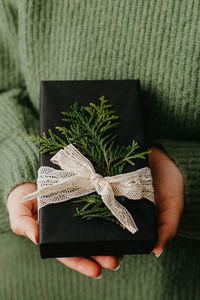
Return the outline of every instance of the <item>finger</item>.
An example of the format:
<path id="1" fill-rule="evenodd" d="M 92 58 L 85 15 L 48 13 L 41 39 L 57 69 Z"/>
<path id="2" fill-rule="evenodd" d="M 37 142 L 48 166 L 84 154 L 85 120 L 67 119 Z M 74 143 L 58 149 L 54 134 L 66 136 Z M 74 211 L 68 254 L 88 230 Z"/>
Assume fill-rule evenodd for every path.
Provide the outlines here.
<path id="1" fill-rule="evenodd" d="M 116 269 L 118 267 L 119 263 L 118 258 L 113 256 L 91 256 L 102 268 L 109 269 Z"/>
<path id="2" fill-rule="evenodd" d="M 87 258 L 83 257 L 65 257 L 63 258 L 55 258 L 59 261 L 65 265 L 87 276 L 96 278 L 100 276 L 101 274 L 101 269 L 99 265 L 95 262 Z"/>
<path id="3" fill-rule="evenodd" d="M 153 250 L 153 253 L 158 257 L 159 257 L 164 249 L 165 245 L 169 239 L 170 240 L 173 239 L 177 231 L 179 223 L 180 217 L 180 211 L 174 207 L 173 209 L 171 208 L 168 209 L 164 211 L 160 212 L 158 220 L 158 240 Z"/>

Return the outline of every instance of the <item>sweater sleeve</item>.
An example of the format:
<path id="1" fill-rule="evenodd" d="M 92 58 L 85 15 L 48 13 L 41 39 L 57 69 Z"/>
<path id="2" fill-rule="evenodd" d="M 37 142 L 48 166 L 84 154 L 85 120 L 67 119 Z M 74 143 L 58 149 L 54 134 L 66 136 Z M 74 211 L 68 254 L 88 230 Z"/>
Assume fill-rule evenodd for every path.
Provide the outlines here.
<path id="1" fill-rule="evenodd" d="M 200 142 L 184 141 L 160 138 L 152 140 L 151 146 L 156 146 L 160 148 L 165 151 L 168 155 L 176 164 L 179 168 L 183 175 L 184 181 L 184 209 L 181 218 L 177 234 L 178 235 L 185 237 L 197 238 L 200 239 Z"/>
<path id="2" fill-rule="evenodd" d="M 0 216 L 2 220 L 3 211 L 7 211 L 6 203 L 9 192 L 17 185 L 23 182 L 32 182 L 36 183 L 37 173 L 39 162 L 38 148 L 28 136 L 38 134 L 39 130 L 39 114 L 33 106 L 28 94 L 23 76 L 23 72 L 21 68 L 18 35 L 18 27 L 17 8 L 13 5 L 18 1 L 6 1 L 0 0 L 0 116 L 0 166 L 1 170 L 0 175 Z M 0 230 L 2 225 L 0 221 Z"/>

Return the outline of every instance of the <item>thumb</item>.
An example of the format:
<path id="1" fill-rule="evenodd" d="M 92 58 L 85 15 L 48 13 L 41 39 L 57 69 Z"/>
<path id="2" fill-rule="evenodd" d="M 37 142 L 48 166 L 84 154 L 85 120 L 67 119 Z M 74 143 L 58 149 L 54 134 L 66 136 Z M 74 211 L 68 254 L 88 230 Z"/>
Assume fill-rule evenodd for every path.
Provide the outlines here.
<path id="1" fill-rule="evenodd" d="M 174 209 L 168 209 L 166 210 L 161 212 L 158 219 L 158 240 L 153 250 L 153 254 L 154 253 L 156 257 L 159 257 L 162 253 L 167 242 L 168 241 L 174 238 L 175 235 L 177 231 L 179 223 L 180 215 L 179 211 Z"/>
<path id="2" fill-rule="evenodd" d="M 23 235 L 30 239 L 33 243 L 37 244 L 38 242 L 38 222 L 30 217 L 28 216 L 21 216 L 18 221 L 18 234 Z"/>
<path id="3" fill-rule="evenodd" d="M 32 217 L 25 215 L 21 216 L 20 216 L 13 222 L 11 222 L 11 228 L 14 233 L 25 236 L 30 239 L 33 243 L 37 244 L 38 242 L 39 233 L 38 232 L 38 221 L 33 219 Z"/>
<path id="4" fill-rule="evenodd" d="M 33 243 L 37 244 L 39 237 L 39 226 L 37 218 L 37 199 L 34 199 L 25 203 L 21 203 L 20 200 L 23 196 L 31 192 L 35 191 L 36 187 L 37 186 L 30 183 L 26 183 L 24 184 L 19 186 L 14 189 L 10 194 L 7 201 L 7 205 L 9 213 L 10 223 L 12 231 L 17 234 L 25 236 L 30 239 Z"/>

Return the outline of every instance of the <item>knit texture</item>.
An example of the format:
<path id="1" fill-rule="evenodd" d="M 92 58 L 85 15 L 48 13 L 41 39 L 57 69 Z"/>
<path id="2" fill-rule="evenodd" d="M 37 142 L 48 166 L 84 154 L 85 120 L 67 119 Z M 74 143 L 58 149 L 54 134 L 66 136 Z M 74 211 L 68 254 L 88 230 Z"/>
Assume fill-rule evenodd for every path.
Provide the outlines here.
<path id="1" fill-rule="evenodd" d="M 1 234 L 0 253 L 0 264 L 1 268 L 0 275 L 0 295 L 2 300 L 34 300 L 38 299 L 53 300 L 57 299 L 62 300 L 137 300 L 200 300 L 200 294 L 199 283 L 200 267 L 199 260 L 200 240 L 196 241 L 192 239 L 176 238 L 167 245 L 162 255 L 158 259 L 151 255 L 126 255 L 120 263 L 120 269 L 116 271 L 102 269 L 102 278 L 98 279 L 90 278 L 73 270 L 68 268 L 55 259 L 48 259 L 42 260 L 39 255 L 39 250 L 37 246 L 24 237 L 15 235 L 10 232 Z"/>
<path id="2" fill-rule="evenodd" d="M 9 223 L 6 205 L 7 196 L 11 189 L 23 182 L 36 182 L 39 163 L 38 149 L 28 136 L 39 134 L 39 94 L 40 80 L 89 80 L 118 79 L 140 79 L 142 93 L 144 100 L 145 127 L 148 145 L 154 144 L 162 148 L 177 163 L 184 176 L 184 196 L 185 206 L 178 232 L 180 236 L 200 238 L 200 97 L 200 67 L 199 63 L 200 53 L 200 7 L 199 0 L 149 0 L 133 1 L 109 0 L 61 0 L 57 1 L 49 0 L 38 1 L 32 0 L 0 0 L 0 154 L 0 232 L 9 232 Z M 81 294 L 85 292 L 83 282 L 91 282 L 73 273 L 75 299 L 85 299 Z M 126 295 L 120 297 L 117 289 L 115 299 L 132 299 L 133 293 L 137 300 L 146 299 L 138 290 L 142 283 L 134 285 L 135 291 L 125 290 Z M 145 281 L 145 261 L 138 255 L 134 260 Z M 183 299 L 182 295 L 178 298 L 174 298 L 151 292 L 148 299 Z M 24 299 L 6 296 L 10 285 L 3 290 L 1 299 Z M 130 273 L 128 268 L 116 279 L 118 283 L 126 276 Z M 111 290 L 108 298 L 114 294 L 110 282 L 105 291 Z M 200 297 L 196 294 L 185 299 L 199 299 Z M 24 249 L 26 259 L 30 258 L 30 253 Z M 176 254 L 176 262 L 182 264 L 182 262 Z M 59 272 L 53 265 L 51 271 Z M 150 272 L 150 282 L 155 271 Z M 22 263 L 22 270 L 29 272 Z M 80 290 L 75 288 L 80 282 Z M 97 299 L 95 294 L 89 298 Z M 186 248 L 185 253 L 192 254 Z M 61 282 L 63 289 L 66 283 Z M 44 275 L 41 280 L 47 280 Z M 48 268 L 41 269 L 46 272 Z M 149 268 L 154 268 L 152 263 Z M 178 251 L 176 247 L 172 251 Z"/>

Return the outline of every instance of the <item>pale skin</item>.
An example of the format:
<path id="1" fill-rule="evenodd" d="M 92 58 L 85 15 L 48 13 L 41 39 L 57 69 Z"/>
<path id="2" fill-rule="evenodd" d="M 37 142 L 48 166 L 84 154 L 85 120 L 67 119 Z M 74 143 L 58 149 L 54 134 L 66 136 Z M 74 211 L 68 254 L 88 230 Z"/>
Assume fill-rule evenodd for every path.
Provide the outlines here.
<path id="1" fill-rule="evenodd" d="M 184 196 L 184 180 L 181 171 L 171 158 L 163 151 L 155 146 L 148 149 L 152 151 L 149 155 L 149 161 L 152 173 L 156 208 L 158 215 L 158 240 L 152 252 L 158 257 L 162 252 L 168 240 L 173 239 L 177 231 L 181 215 L 183 210 Z M 12 189 L 8 196 L 7 203 L 11 227 L 12 231 L 16 234 L 28 237 L 33 242 L 35 241 L 32 237 L 27 235 L 27 229 L 35 238 L 37 244 L 38 242 L 39 236 L 37 216 L 37 199 L 34 199 L 24 203 L 19 202 L 22 197 L 37 190 L 36 184 L 27 182 L 18 185 Z M 115 256 L 91 256 L 90 258 L 78 257 L 73 257 L 55 258 L 68 267 L 90 277 L 97 278 L 101 275 L 101 269 L 115 269 L 118 265 L 123 256 L 119 257 Z"/>

